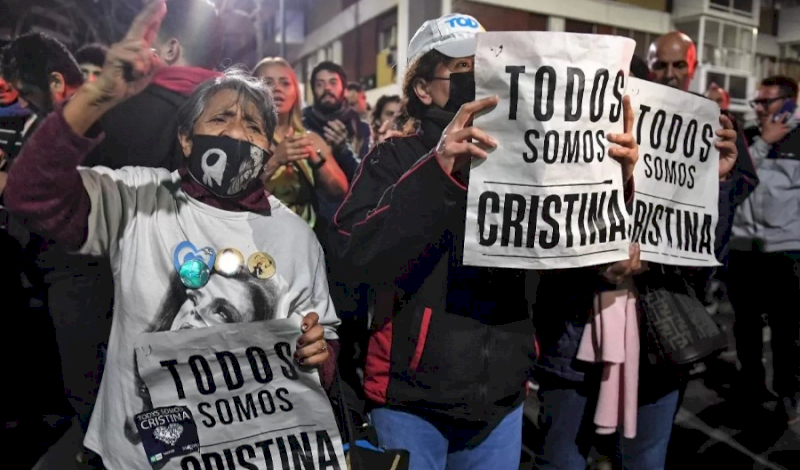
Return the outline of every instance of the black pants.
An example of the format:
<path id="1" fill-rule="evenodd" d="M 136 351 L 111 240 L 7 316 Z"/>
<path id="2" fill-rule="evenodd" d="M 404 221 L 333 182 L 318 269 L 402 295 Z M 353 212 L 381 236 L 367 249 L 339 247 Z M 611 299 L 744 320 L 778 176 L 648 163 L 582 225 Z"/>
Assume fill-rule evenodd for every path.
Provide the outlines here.
<path id="1" fill-rule="evenodd" d="M 800 395 L 800 251 L 770 253 L 743 251 L 732 251 L 730 255 L 728 278 L 728 294 L 735 311 L 734 332 L 738 357 L 742 366 L 742 377 L 746 383 L 755 387 L 763 387 L 766 375 L 762 360 L 762 313 L 766 313 L 771 332 L 774 378 L 773 389 L 783 400 L 787 413 L 794 414 Z"/>
<path id="2" fill-rule="evenodd" d="M 69 266 L 61 266 L 45 274 L 49 312 L 53 322 L 60 356 L 65 392 L 70 404 L 78 415 L 85 433 L 98 392 L 104 366 L 105 353 L 110 333 L 113 296 L 113 282 L 112 273 L 107 260 L 98 260 L 82 256 L 69 256 Z"/>

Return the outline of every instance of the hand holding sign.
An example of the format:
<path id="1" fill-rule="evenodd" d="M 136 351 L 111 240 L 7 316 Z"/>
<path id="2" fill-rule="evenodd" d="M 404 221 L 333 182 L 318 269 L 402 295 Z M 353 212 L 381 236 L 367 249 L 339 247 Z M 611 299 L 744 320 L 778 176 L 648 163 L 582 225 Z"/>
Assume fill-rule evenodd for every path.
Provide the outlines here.
<path id="1" fill-rule="evenodd" d="M 647 262 L 640 261 L 640 247 L 638 243 L 631 243 L 629 250 L 629 259 L 615 263 L 603 270 L 602 275 L 608 281 L 618 286 L 624 283 L 626 280 L 635 275 L 644 272 L 649 269 Z"/>
<path id="2" fill-rule="evenodd" d="M 623 96 L 623 110 L 624 134 L 608 134 L 608 140 L 618 146 L 609 148 L 608 154 L 622 165 L 623 175 L 623 180 L 626 184 L 633 175 L 635 165 L 639 158 L 638 151 L 638 145 L 633 133 L 633 128 L 635 119 L 629 96 Z"/>
<path id="3" fill-rule="evenodd" d="M 318 324 L 319 317 L 317 313 L 312 312 L 305 316 L 302 323 L 301 328 L 304 333 L 297 342 L 296 359 L 299 364 L 306 366 L 320 366 L 326 362 L 329 354 L 328 352 L 327 343 L 324 338 L 324 330 L 322 326 Z"/>
<path id="4" fill-rule="evenodd" d="M 719 151 L 719 179 L 723 181 L 734 167 L 738 156 L 738 152 L 736 144 L 737 133 L 734 129 L 732 121 L 726 116 L 722 115 L 719 120 L 723 128 L 716 131 L 716 134 L 719 138 L 715 144 L 716 147 Z"/>
<path id="5" fill-rule="evenodd" d="M 444 170 L 449 174 L 469 163 L 472 157 L 486 159 L 488 153 L 470 140 L 473 139 L 488 147 L 497 147 L 497 141 L 483 131 L 475 127 L 468 126 L 474 114 L 497 105 L 499 99 L 496 95 L 471 102 L 463 105 L 451 122 L 444 130 L 436 149 L 436 158 Z"/>

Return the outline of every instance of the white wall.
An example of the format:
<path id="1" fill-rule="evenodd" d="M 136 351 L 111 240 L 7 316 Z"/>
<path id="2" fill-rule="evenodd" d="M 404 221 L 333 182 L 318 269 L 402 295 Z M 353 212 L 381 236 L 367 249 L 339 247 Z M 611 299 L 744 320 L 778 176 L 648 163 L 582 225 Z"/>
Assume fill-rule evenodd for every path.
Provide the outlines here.
<path id="1" fill-rule="evenodd" d="M 401 86 L 398 84 L 392 84 L 386 86 L 364 91 L 368 102 L 374 105 L 381 96 L 386 95 L 398 95 L 402 96 Z"/>
<path id="2" fill-rule="evenodd" d="M 775 57 L 780 57 L 780 49 L 777 37 L 759 32 L 756 43 L 756 54 L 765 55 Z"/>
<path id="3" fill-rule="evenodd" d="M 778 42 L 783 43 L 796 43 L 800 42 L 800 7 L 793 7 L 795 8 L 782 9 L 779 13 L 778 36 Z"/>
<path id="4" fill-rule="evenodd" d="M 587 22 L 662 34 L 672 30 L 672 23 L 670 14 L 668 13 L 605 0 L 476 0 L 481 3 L 533 12 L 546 15 L 573 19 Z"/>
<path id="5" fill-rule="evenodd" d="M 398 5 L 400 0 L 361 0 L 356 4 L 352 5 L 334 16 L 324 25 L 313 31 L 309 31 L 304 43 L 297 56 L 302 57 L 329 43 L 343 34 L 368 21 L 382 14 L 388 10 Z M 356 24 L 356 15 L 358 18 L 358 24 Z"/>

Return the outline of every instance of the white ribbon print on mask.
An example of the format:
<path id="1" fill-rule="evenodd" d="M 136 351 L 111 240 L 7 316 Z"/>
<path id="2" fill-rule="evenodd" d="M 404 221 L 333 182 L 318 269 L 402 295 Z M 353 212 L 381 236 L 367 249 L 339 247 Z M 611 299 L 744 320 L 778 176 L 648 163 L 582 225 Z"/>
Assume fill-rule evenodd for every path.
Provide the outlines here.
<path id="1" fill-rule="evenodd" d="M 216 183 L 216 186 L 221 186 L 222 184 L 224 172 L 227 162 L 227 154 L 220 149 L 214 148 L 206 151 L 201 158 L 201 164 L 203 172 L 203 183 L 209 186 L 212 186 L 212 181 Z M 214 165 L 209 166 L 208 161 L 211 155 L 217 155 L 219 157 Z"/>

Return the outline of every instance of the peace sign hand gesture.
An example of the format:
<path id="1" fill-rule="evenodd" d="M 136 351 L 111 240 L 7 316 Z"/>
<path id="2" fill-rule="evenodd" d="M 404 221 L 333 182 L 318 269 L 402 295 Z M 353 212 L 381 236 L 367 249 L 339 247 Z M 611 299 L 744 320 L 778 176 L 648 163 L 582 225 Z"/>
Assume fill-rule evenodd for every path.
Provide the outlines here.
<path id="1" fill-rule="evenodd" d="M 159 58 L 151 48 L 167 10 L 165 0 L 154 0 L 148 4 L 134 20 L 125 37 L 119 42 L 113 45 L 108 51 L 102 73 L 95 82 L 84 84 L 85 91 L 93 98 L 94 104 L 105 105 L 109 108 L 142 91 L 150 82 L 155 72 L 162 64 Z"/>

